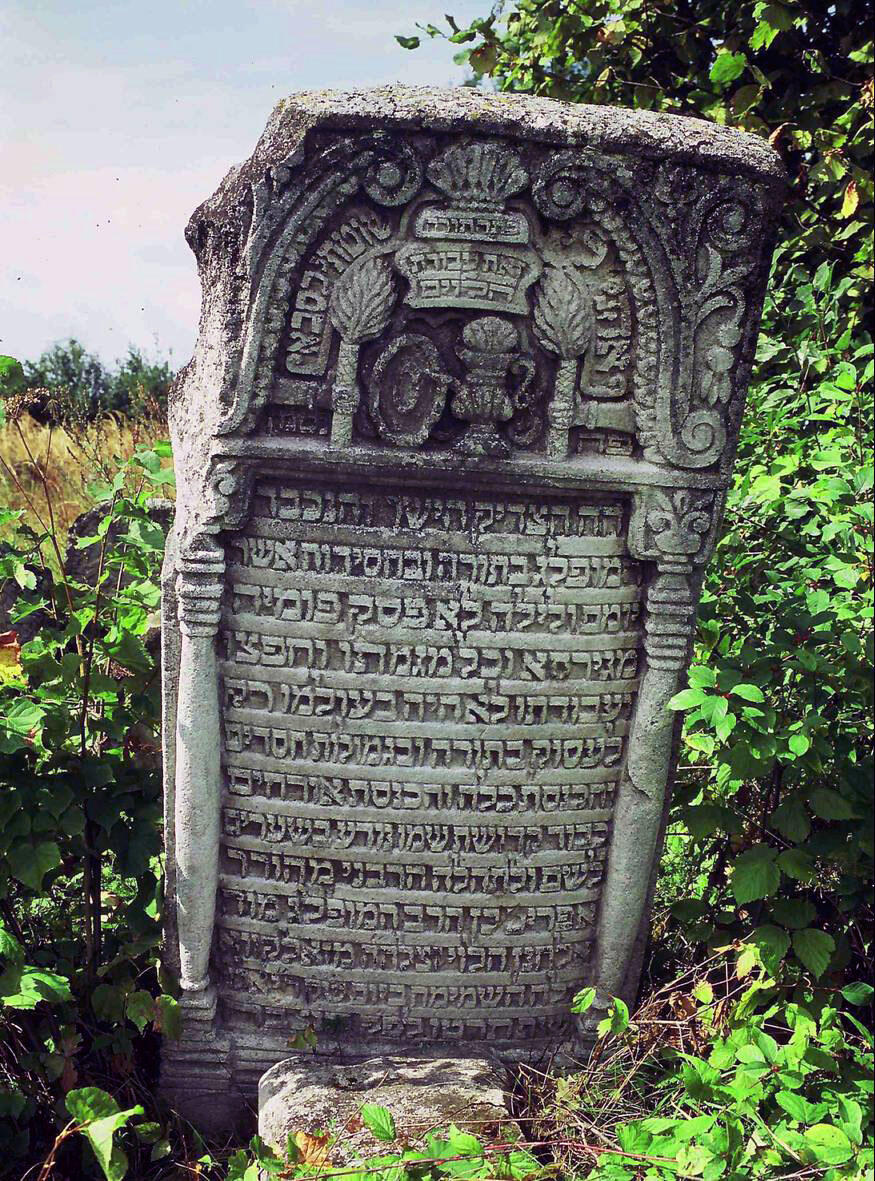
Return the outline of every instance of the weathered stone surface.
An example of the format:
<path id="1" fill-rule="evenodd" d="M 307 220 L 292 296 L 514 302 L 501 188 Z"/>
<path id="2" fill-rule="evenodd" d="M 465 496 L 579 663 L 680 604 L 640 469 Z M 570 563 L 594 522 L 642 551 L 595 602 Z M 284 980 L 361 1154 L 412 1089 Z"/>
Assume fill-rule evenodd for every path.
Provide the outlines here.
<path id="1" fill-rule="evenodd" d="M 312 1134 L 329 1132 L 337 1140 L 331 1151 L 331 1162 L 342 1165 L 363 1155 L 396 1151 L 401 1144 L 418 1145 L 429 1131 L 454 1123 L 461 1129 L 490 1139 L 511 1123 L 502 1074 L 493 1063 L 482 1059 L 429 1059 L 385 1057 L 349 1064 L 315 1061 L 311 1055 L 285 1059 L 264 1074 L 258 1088 L 258 1132 L 264 1141 L 282 1152 L 290 1135 L 300 1131 Z M 397 1135 L 396 1142 L 377 1141 L 357 1117 L 364 1103 L 386 1107 L 394 1118 Z"/>
<path id="2" fill-rule="evenodd" d="M 184 1105 L 203 1104 L 222 1120 L 222 1095 L 251 1094 L 263 1070 L 286 1056 L 289 1039 L 313 1028 L 319 1055 L 494 1053 L 510 1059 L 585 1041 L 608 995 L 632 995 L 678 735 L 667 702 L 684 682 L 703 568 L 718 533 L 754 346 L 782 178 L 777 158 L 763 141 L 695 120 L 479 92 L 395 89 L 298 95 L 278 105 L 250 161 L 232 171 L 187 227 L 205 290 L 198 345 L 170 400 L 179 504 L 165 571 L 164 650 L 168 867 L 168 955 L 177 959 L 189 1021 L 182 1044 L 165 1053 L 165 1088 Z M 568 1013 L 572 995 L 587 982 L 598 987 L 599 1003 L 579 1028 Z"/>
<path id="3" fill-rule="evenodd" d="M 51 577 L 41 566 L 28 563 L 26 567 L 29 573 L 34 577 L 36 584 L 33 589 L 23 593 L 20 585 L 15 579 L 10 577 L 0 581 L 0 635 L 12 632 L 17 643 L 23 644 L 32 640 L 42 630 L 56 622 L 50 610 L 41 608 L 21 618 L 16 618 L 16 605 L 19 601 L 30 602 L 41 600 L 49 601 L 51 589 Z M 11 548 L 7 542 L 0 542 L 0 557 L 6 557 Z"/>
<path id="4" fill-rule="evenodd" d="M 102 546 L 100 540 L 80 547 L 81 539 L 96 536 L 99 525 L 106 515 L 106 505 L 98 505 L 78 515 L 70 525 L 65 556 L 65 568 L 70 578 L 93 587 L 97 580 Z M 146 504 L 151 521 L 166 532 L 172 524 L 175 508 L 174 502 L 164 498 L 153 498 Z M 119 518 L 110 525 L 107 534 L 107 545 L 113 547 L 129 527 L 129 521 Z M 123 574 L 121 586 L 128 579 Z"/>

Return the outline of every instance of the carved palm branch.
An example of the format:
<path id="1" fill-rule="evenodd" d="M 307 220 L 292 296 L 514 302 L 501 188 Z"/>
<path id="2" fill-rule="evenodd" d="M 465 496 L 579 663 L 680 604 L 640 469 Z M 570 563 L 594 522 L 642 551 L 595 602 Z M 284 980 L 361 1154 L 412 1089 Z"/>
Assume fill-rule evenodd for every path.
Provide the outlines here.
<path id="1" fill-rule="evenodd" d="M 372 258 L 346 270 L 337 281 L 332 292 L 329 309 L 332 324 L 347 343 L 357 344 L 376 336 L 385 330 L 395 299 L 395 292 L 391 273 L 384 259 Z"/>
<path id="2" fill-rule="evenodd" d="M 547 266 L 538 286 L 534 312 L 536 334 L 542 346 L 565 360 L 577 358 L 590 347 L 594 333 L 594 316 L 591 297 L 582 282 L 569 272 L 556 266 Z"/>

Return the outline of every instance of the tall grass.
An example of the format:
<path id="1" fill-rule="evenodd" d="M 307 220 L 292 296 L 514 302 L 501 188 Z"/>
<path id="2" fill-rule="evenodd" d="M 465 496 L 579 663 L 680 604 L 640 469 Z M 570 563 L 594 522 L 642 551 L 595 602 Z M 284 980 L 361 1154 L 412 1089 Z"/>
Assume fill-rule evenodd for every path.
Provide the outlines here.
<path id="1" fill-rule="evenodd" d="M 156 408 L 133 419 L 112 413 L 88 423 L 69 422 L 63 426 L 39 423 L 25 411 L 0 425 L 0 508 L 24 511 L 23 521 L 39 533 L 51 526 L 60 538 L 65 538 L 70 525 L 78 515 L 94 505 L 94 485 L 110 481 L 122 462 L 132 456 L 139 446 L 152 446 L 167 437 L 167 423 Z M 8 538 L 15 528 L 15 521 L 0 525 L 0 541 Z M 173 496 L 172 486 L 168 486 L 167 496 Z"/>

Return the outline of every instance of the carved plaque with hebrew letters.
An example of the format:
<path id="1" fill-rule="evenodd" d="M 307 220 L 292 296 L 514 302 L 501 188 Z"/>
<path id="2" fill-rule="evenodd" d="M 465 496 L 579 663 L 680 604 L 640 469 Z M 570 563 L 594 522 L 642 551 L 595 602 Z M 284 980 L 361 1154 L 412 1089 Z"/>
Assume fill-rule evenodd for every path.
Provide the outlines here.
<path id="1" fill-rule="evenodd" d="M 717 536 L 756 335 L 782 178 L 775 156 L 762 141 L 698 121 L 473 92 L 393 90 L 299 95 L 279 105 L 254 154 L 194 216 L 187 232 L 203 273 L 204 302 L 198 346 L 171 404 L 180 504 L 165 573 L 165 762 L 168 857 L 167 958 L 180 974 L 185 1022 L 181 1044 L 165 1047 L 164 1088 L 191 1114 L 219 1125 L 293 1043 L 327 1054 L 498 1052 L 510 1058 L 585 1044 L 609 996 L 634 994 L 653 872 L 673 769 L 676 725 L 666 703 L 684 682 L 703 567 Z M 583 1023 L 570 1014 L 573 994 L 591 983 L 597 1004 Z"/>

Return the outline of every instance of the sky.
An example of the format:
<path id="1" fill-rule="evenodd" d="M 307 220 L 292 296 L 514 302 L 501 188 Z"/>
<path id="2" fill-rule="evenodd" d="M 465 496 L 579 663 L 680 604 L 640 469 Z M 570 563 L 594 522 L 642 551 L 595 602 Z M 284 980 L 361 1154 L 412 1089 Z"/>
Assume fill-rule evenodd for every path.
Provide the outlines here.
<path id="1" fill-rule="evenodd" d="M 463 71 L 451 61 L 455 46 L 425 38 L 420 51 L 403 51 L 393 35 L 415 33 L 415 23 L 438 22 L 447 8 L 461 22 L 489 10 L 486 0 L 166 0 L 0 0 L 0 353 L 33 360 L 50 344 L 74 336 L 109 364 L 125 354 L 130 344 L 181 366 L 194 345 L 200 296 L 194 261 L 182 234 L 192 210 L 215 189 L 230 166 L 249 157 L 276 101 L 293 91 L 322 87 L 371 86 L 394 81 L 452 86 L 462 81 Z"/>

